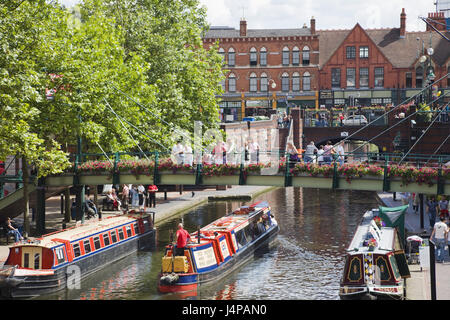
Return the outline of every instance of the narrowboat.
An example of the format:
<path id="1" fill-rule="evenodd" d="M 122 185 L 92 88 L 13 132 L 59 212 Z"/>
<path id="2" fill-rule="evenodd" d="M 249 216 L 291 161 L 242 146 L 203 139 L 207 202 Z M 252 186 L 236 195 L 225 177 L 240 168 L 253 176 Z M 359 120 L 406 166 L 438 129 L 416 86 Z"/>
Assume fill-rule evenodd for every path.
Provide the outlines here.
<path id="1" fill-rule="evenodd" d="M 343 273 L 340 282 L 340 288 L 339 295 L 341 299 L 404 299 L 404 279 L 410 277 L 402 239 L 400 230 L 395 226 L 391 225 L 390 220 L 386 215 L 380 216 L 380 209 L 373 209 L 368 211 L 363 215 L 362 220 L 356 231 L 347 251 Z M 397 220 L 403 219 L 401 206 L 396 217 Z M 395 210 L 391 211 L 395 214 Z"/>
<path id="2" fill-rule="evenodd" d="M 231 213 L 190 234 L 191 240 L 185 248 L 183 256 L 174 256 L 174 245 L 170 244 L 166 248 L 165 254 L 162 260 L 162 267 L 159 276 L 158 288 L 161 293 L 180 292 L 186 292 L 198 289 L 200 285 L 206 284 L 224 277 L 231 272 L 253 258 L 256 250 L 269 247 L 278 234 L 279 226 L 267 202 L 258 202 L 248 206 L 243 206 Z"/>
<path id="3" fill-rule="evenodd" d="M 145 213 L 134 213 L 126 215 L 116 215 L 107 217 L 100 220 L 88 220 L 85 224 L 44 235 L 39 238 L 19 242 L 10 247 L 10 251 L 8 257 L 0 271 L 0 293 L 3 298 L 30 298 L 64 289 L 70 289 L 75 288 L 83 278 L 128 255 L 138 250 L 152 249 L 155 244 L 155 232 L 152 215 Z"/>

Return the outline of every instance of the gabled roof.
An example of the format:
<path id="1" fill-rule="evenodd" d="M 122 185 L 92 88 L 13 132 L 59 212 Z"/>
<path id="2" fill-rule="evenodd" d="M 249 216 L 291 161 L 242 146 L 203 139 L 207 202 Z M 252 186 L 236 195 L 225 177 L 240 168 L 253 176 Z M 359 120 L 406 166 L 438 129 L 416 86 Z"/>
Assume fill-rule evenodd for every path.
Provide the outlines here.
<path id="1" fill-rule="evenodd" d="M 442 36 L 435 32 L 406 32 L 405 38 L 400 38 L 400 28 L 390 28 L 388 29 L 363 29 L 365 32 L 383 54 L 391 63 L 395 68 L 408 68 L 414 65 L 421 53 L 423 41 L 425 49 L 429 47 L 431 35 L 431 42 L 434 53 L 432 58 L 435 63 L 442 66 L 447 62 L 450 56 L 450 43 L 443 38 Z M 319 48 L 320 54 L 319 63 L 320 67 L 323 67 L 344 41 L 355 28 L 347 30 L 320 30 L 316 32 L 319 34 Z M 446 36 L 450 38 L 450 32 L 445 32 Z"/>

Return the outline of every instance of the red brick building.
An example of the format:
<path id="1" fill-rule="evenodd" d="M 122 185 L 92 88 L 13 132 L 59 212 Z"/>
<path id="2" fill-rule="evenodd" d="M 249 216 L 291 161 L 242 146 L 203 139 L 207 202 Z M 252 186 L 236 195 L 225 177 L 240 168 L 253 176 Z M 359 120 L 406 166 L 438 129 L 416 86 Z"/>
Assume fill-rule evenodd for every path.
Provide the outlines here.
<path id="1" fill-rule="evenodd" d="M 247 23 L 244 19 L 240 21 L 240 30 L 224 27 L 212 27 L 203 37 L 204 45 L 208 48 L 217 41 L 219 42 L 219 51 L 223 56 L 226 63 L 226 80 L 222 83 L 225 93 L 222 97 L 221 108 L 223 119 L 236 120 L 241 119 L 246 115 L 269 115 L 275 108 L 282 112 L 288 105 L 316 105 L 319 86 L 318 66 L 319 60 L 319 40 L 315 28 L 315 20 L 311 19 L 309 28 L 305 24 L 302 28 L 292 29 L 247 29 Z"/>
<path id="2" fill-rule="evenodd" d="M 310 26 L 294 29 L 247 29 L 247 21 L 241 20 L 239 29 L 224 27 L 213 27 L 203 36 L 204 46 L 208 48 L 217 41 L 226 63 L 226 79 L 223 84 L 224 92 L 221 105 L 224 120 L 239 120 L 245 115 L 270 113 L 275 109 L 283 112 L 287 105 L 318 108 L 331 107 L 339 105 L 358 105 L 362 106 L 398 104 L 422 90 L 430 73 L 434 74 L 436 79 L 444 77 L 439 83 L 440 90 L 445 93 L 450 91 L 450 77 L 445 76 L 450 70 L 450 43 L 436 31 L 410 32 L 406 30 L 406 13 L 403 8 L 399 16 L 399 27 L 379 29 L 364 29 L 358 22 L 351 30 L 316 30 L 314 17 L 310 21 Z M 446 20 L 438 13 L 428 14 L 436 21 Z M 429 56 L 427 48 L 432 48 L 433 53 Z M 442 30 L 449 38 L 450 32 Z"/>

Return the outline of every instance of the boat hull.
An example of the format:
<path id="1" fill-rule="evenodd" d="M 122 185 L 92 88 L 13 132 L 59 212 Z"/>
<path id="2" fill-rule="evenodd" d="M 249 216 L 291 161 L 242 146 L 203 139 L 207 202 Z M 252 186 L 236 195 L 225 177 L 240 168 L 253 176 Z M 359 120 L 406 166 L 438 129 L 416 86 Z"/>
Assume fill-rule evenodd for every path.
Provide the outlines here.
<path id="1" fill-rule="evenodd" d="M 235 270 L 252 260 L 257 252 L 265 248 L 267 248 L 273 243 L 279 231 L 279 225 L 273 225 L 263 234 L 254 241 L 242 248 L 227 261 L 221 264 L 216 268 L 210 271 L 199 273 L 179 274 L 176 282 L 171 284 L 162 283 L 161 278 L 162 274 L 160 274 L 160 280 L 158 286 L 159 291 L 163 293 L 185 292 L 198 289 L 202 285 L 206 285 L 209 283 L 222 279 Z"/>
<path id="2" fill-rule="evenodd" d="M 5 298 L 30 298 L 51 293 L 65 289 L 77 289 L 80 281 L 107 266 L 139 250 L 151 250 L 155 245 L 155 237 L 156 231 L 153 229 L 112 246 L 96 251 L 91 254 L 60 266 L 56 268 L 39 272 L 30 272 L 26 275 L 26 270 L 19 274 L 16 270 L 13 275 L 7 277 L 0 288 L 1 296 Z"/>

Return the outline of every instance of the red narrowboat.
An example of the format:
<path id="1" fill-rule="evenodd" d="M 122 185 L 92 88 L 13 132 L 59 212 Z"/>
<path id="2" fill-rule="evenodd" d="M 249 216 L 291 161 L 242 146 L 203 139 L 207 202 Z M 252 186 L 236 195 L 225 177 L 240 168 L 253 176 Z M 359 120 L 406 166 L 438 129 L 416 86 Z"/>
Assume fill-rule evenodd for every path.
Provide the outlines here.
<path id="1" fill-rule="evenodd" d="M 78 286 L 80 281 L 85 277 L 126 256 L 138 250 L 149 249 L 153 248 L 155 244 L 155 231 L 151 215 L 147 214 L 112 215 L 101 220 L 89 220 L 82 225 L 48 234 L 33 240 L 22 241 L 14 244 L 10 249 L 9 255 L 4 265 L 0 271 L 0 293 L 3 298 L 28 298 Z"/>

